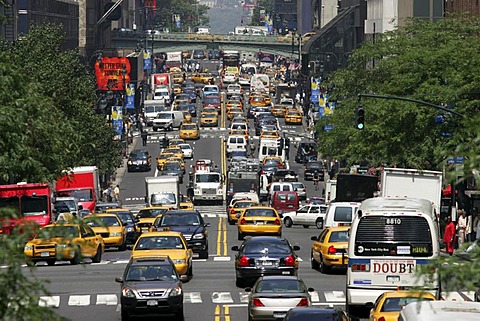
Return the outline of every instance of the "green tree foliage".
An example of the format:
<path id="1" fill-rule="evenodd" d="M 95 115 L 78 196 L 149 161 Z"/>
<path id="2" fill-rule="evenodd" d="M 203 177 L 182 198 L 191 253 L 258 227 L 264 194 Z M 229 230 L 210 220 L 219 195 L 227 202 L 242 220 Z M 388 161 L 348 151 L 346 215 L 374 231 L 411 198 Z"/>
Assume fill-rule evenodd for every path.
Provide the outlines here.
<path id="1" fill-rule="evenodd" d="M 480 30 L 480 18 L 444 18 L 433 23 L 425 20 L 413 20 L 394 31 L 383 34 L 377 34 L 374 41 L 367 41 L 358 49 L 353 52 L 348 67 L 333 74 L 330 80 L 330 86 L 335 86 L 334 96 L 339 102 L 329 121 L 334 125 L 334 130 L 327 132 L 319 131 L 320 151 L 324 156 L 345 159 L 351 164 L 368 159 L 371 163 L 396 164 L 401 166 L 427 169 L 440 167 L 443 160 L 449 155 L 453 154 L 460 144 L 464 150 L 478 150 L 478 144 L 473 143 L 478 131 L 478 122 L 471 121 L 473 117 L 478 115 L 480 79 L 479 75 L 480 63 L 478 34 Z M 363 98 L 362 103 L 366 111 L 366 126 L 364 130 L 354 130 L 354 111 L 359 93 L 406 97 L 424 101 L 439 105 L 454 105 L 455 111 L 465 114 L 465 119 L 446 114 L 446 123 L 439 125 L 435 123 L 435 116 L 443 113 L 434 109 L 416 104 L 390 100 Z M 442 137 L 441 132 L 452 132 L 452 137 Z"/>
<path id="2" fill-rule="evenodd" d="M 197 0 L 157 0 L 157 9 L 155 13 L 154 20 L 154 25 L 160 25 L 164 27 L 169 27 L 173 31 L 177 31 L 175 23 L 173 20 L 173 15 L 180 15 L 181 21 L 181 31 L 187 31 L 189 27 L 205 26 L 209 24 L 209 18 L 207 15 L 208 6 L 199 4 Z"/>
<path id="3" fill-rule="evenodd" d="M 16 181 L 23 180 L 34 182 L 55 180 L 65 168 L 86 165 L 96 165 L 102 173 L 111 173 L 119 165 L 118 145 L 113 139 L 114 133 L 111 127 L 107 125 L 105 120 L 95 113 L 93 108 L 96 100 L 94 79 L 73 51 L 62 52 L 60 48 L 64 38 L 60 26 L 47 25 L 33 28 L 26 37 L 14 44 L 3 44 L 2 53 L 2 74 L 6 75 L 0 81 L 5 83 L 0 90 L 0 100 L 6 108 L 2 108 L 0 125 L 5 129 L 0 131 L 2 148 L 5 152 L 0 163 L 0 174 L 3 181 L 10 177 Z"/>
<path id="4" fill-rule="evenodd" d="M 263 20 L 264 16 L 269 15 L 273 14 L 273 1 L 267 0 L 259 0 L 257 4 L 253 9 L 252 19 L 250 24 L 251 26 L 255 26 L 264 25 L 264 20 Z M 265 14 L 263 17 L 260 13 L 261 9 L 265 11 Z"/>

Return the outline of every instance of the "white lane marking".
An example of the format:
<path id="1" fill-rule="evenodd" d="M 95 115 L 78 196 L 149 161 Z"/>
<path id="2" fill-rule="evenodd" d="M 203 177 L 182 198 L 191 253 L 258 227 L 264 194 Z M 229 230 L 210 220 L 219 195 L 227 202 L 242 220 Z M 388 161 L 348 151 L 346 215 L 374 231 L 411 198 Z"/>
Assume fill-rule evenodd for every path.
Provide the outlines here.
<path id="1" fill-rule="evenodd" d="M 199 292 L 186 292 L 185 294 L 184 292 L 184 297 L 183 302 L 186 303 L 202 303 L 201 293 Z"/>
<path id="2" fill-rule="evenodd" d="M 230 292 L 213 292 L 212 295 L 212 302 L 215 303 L 233 303 L 233 300 L 231 295 Z"/>
<path id="3" fill-rule="evenodd" d="M 248 303 L 248 298 L 249 294 L 245 292 L 239 292 L 240 302 L 244 303 Z"/>
<path id="4" fill-rule="evenodd" d="M 46 307 L 51 307 L 58 308 L 60 304 L 60 296 L 40 296 L 39 301 L 39 306 Z"/>
<path id="5" fill-rule="evenodd" d="M 324 294 L 325 298 L 327 302 L 346 302 L 346 299 L 344 294 L 343 291 L 325 291 Z"/>
<path id="6" fill-rule="evenodd" d="M 68 305 L 71 306 L 86 306 L 90 305 L 90 295 L 71 295 L 69 298 Z"/>
<path id="7" fill-rule="evenodd" d="M 125 264 L 129 262 L 129 260 L 120 260 L 113 262 L 113 264 Z"/>
<path id="8" fill-rule="evenodd" d="M 228 307 L 231 308 L 243 307 L 247 307 L 249 305 L 247 304 L 228 304 Z"/>
<path id="9" fill-rule="evenodd" d="M 311 298 L 312 302 L 318 302 L 320 301 L 318 291 L 314 291 L 312 292 L 311 293 Z"/>
<path id="10" fill-rule="evenodd" d="M 91 263 L 91 265 L 103 265 L 108 264 L 111 262 L 107 260 L 102 260 L 101 262 L 97 263 Z"/>
<path id="11" fill-rule="evenodd" d="M 113 294 L 98 294 L 97 297 L 96 304 L 99 305 L 117 305 L 118 303 L 117 295 Z"/>
<path id="12" fill-rule="evenodd" d="M 214 256 L 213 261 L 231 261 L 231 257 L 227 256 L 220 256 L 219 257 L 215 257 Z"/>
<path id="13" fill-rule="evenodd" d="M 303 259 L 299 257 L 298 256 L 298 261 L 301 262 L 303 262 Z"/>

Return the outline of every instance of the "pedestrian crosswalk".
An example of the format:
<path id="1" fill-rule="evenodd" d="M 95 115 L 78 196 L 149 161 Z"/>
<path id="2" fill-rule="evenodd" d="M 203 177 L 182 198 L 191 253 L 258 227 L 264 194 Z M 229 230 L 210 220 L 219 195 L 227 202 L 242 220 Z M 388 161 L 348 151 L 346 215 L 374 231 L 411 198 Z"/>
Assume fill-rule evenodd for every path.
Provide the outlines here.
<path id="1" fill-rule="evenodd" d="M 115 306 L 120 303 L 118 294 L 110 293 L 100 293 L 98 294 L 81 294 L 59 295 L 41 296 L 39 299 L 39 306 L 58 308 L 63 305 L 78 307 L 83 307 L 93 305 Z M 217 291 L 209 293 L 196 291 L 186 291 L 184 294 L 184 304 L 200 304 L 210 302 L 214 304 L 235 304 L 238 306 L 246 305 L 248 302 L 248 293 L 241 291 L 229 292 L 231 291 Z M 344 291 L 314 291 L 310 292 L 313 305 L 338 306 L 345 306 L 346 298 Z M 442 298 L 451 301 L 474 301 L 474 292 L 460 292 L 454 292 L 442 293 Z"/>

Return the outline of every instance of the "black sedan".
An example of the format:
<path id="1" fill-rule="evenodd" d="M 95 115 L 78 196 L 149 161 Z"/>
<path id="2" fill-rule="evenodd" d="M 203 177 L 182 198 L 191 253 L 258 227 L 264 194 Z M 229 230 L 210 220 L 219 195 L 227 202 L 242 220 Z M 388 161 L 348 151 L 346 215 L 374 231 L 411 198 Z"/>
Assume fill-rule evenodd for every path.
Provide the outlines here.
<path id="1" fill-rule="evenodd" d="M 341 321 L 345 321 L 350 320 L 344 311 L 338 308 L 330 308 L 308 307 L 296 307 L 289 310 L 286 315 L 283 321 L 301 321 L 308 320 Z"/>
<path id="2" fill-rule="evenodd" d="M 180 184 L 184 183 L 183 182 L 184 171 L 181 167 L 181 165 L 177 162 L 168 162 L 163 165 L 161 172 L 160 170 L 158 175 L 177 176 L 178 176 Z"/>
<path id="3" fill-rule="evenodd" d="M 322 161 L 310 161 L 305 165 L 304 172 L 304 180 L 313 180 L 315 173 L 318 173 L 319 178 L 320 182 L 324 180 L 324 165 Z"/>
<path id="4" fill-rule="evenodd" d="M 128 172 L 130 172 L 134 170 L 146 171 L 150 171 L 151 169 L 151 156 L 147 150 L 135 150 L 130 153 L 130 154 L 127 161 L 127 168 Z"/>
<path id="5" fill-rule="evenodd" d="M 289 242 L 284 238 L 271 236 L 256 236 L 245 240 L 240 247 L 234 245 L 231 249 L 238 252 L 235 257 L 236 283 L 237 287 L 243 287 L 246 283 L 252 283 L 256 281 L 258 277 L 269 275 L 297 275 L 298 263 L 298 257 L 295 252 L 301 249 L 297 246 L 291 246 Z"/>

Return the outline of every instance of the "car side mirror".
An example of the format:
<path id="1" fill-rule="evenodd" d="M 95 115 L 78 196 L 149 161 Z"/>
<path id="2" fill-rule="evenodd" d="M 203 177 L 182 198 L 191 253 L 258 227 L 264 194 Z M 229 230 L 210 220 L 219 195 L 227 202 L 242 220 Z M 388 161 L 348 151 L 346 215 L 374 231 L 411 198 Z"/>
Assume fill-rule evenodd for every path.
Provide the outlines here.
<path id="1" fill-rule="evenodd" d="M 279 213 L 279 217 L 282 218 L 283 218 L 283 213 Z"/>
<path id="2" fill-rule="evenodd" d="M 204 227 L 210 227 L 210 223 L 204 223 Z"/>
<path id="3" fill-rule="evenodd" d="M 187 275 L 181 275 L 180 277 L 180 281 L 183 282 L 187 282 L 189 278 Z"/>
<path id="4" fill-rule="evenodd" d="M 312 236 L 311 239 L 313 241 L 317 241 L 318 240 L 317 236 Z"/>
<path id="5" fill-rule="evenodd" d="M 139 218 L 135 218 L 134 221 L 136 223 L 137 223 L 141 220 Z"/>
<path id="6" fill-rule="evenodd" d="M 78 205 L 78 210 L 83 210 L 83 205 Z"/>
<path id="7" fill-rule="evenodd" d="M 367 302 L 365 305 L 366 308 L 369 309 L 369 310 L 374 308 L 374 306 L 373 302 Z"/>
<path id="8" fill-rule="evenodd" d="M 116 277 L 115 280 L 115 282 L 119 283 L 123 283 L 123 278 L 121 277 Z"/>
<path id="9" fill-rule="evenodd" d="M 246 287 L 245 290 L 245 292 L 251 292 L 252 290 L 252 288 L 248 287 Z"/>
<path id="10" fill-rule="evenodd" d="M 293 247 L 294 252 L 295 251 L 299 251 L 300 249 L 300 247 L 296 245 L 294 246 Z"/>
<path id="11" fill-rule="evenodd" d="M 315 291 L 314 288 L 310 287 L 306 290 L 308 290 L 308 292 L 314 292 Z"/>
<path id="12" fill-rule="evenodd" d="M 239 247 L 237 246 L 232 246 L 231 249 L 233 251 L 239 251 Z"/>

